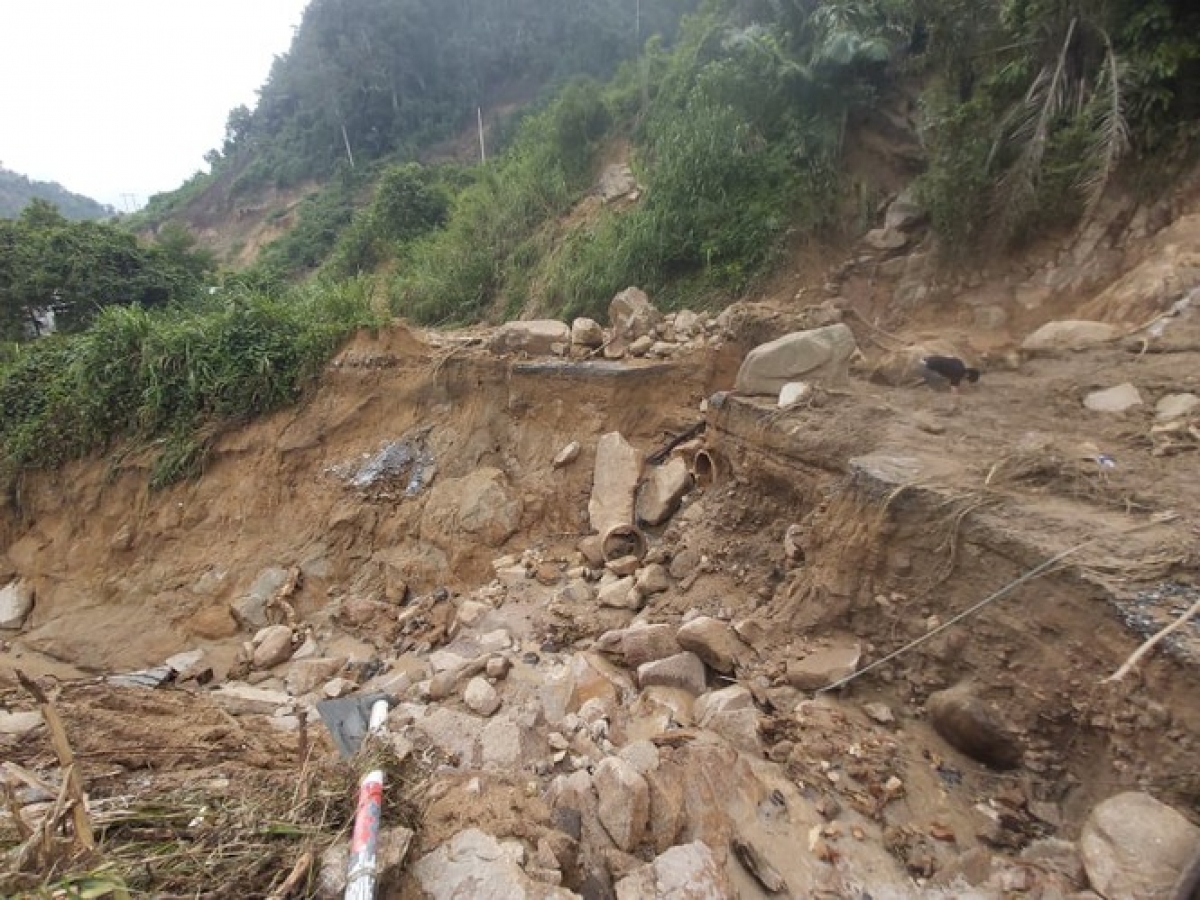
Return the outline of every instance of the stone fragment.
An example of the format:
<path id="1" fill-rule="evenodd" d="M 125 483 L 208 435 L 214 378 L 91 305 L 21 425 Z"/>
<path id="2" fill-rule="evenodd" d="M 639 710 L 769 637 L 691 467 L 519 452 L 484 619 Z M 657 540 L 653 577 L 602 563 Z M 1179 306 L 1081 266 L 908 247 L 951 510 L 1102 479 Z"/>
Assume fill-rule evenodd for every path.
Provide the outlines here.
<path id="1" fill-rule="evenodd" d="M 291 627 L 284 625 L 274 625 L 262 629 L 255 635 L 254 642 L 253 666 L 257 669 L 266 670 L 287 661 L 291 657 L 293 633 Z"/>
<path id="2" fill-rule="evenodd" d="M 1107 799 L 1094 808 L 1084 824 L 1079 842 L 1082 859 L 1091 886 L 1106 899 L 1137 898 L 1141 900 L 1175 900 L 1172 889 L 1184 869 L 1200 851 L 1200 830 L 1176 810 L 1145 793 L 1128 792 Z"/>
<path id="3" fill-rule="evenodd" d="M 692 620 L 679 629 L 677 639 L 682 648 L 695 653 L 708 666 L 723 674 L 730 674 L 748 650 L 728 623 L 709 617 L 702 616 Z"/>
<path id="4" fill-rule="evenodd" d="M 0 591 L 0 629 L 20 629 L 32 611 L 35 603 L 35 593 L 32 586 L 26 580 L 17 580 L 11 582 Z"/>
<path id="5" fill-rule="evenodd" d="M 692 478 L 685 460 L 675 455 L 666 464 L 652 468 L 637 494 L 636 513 L 638 522 L 646 526 L 653 527 L 661 525 L 673 516 L 678 509 L 683 497 L 692 486 Z"/>
<path id="6" fill-rule="evenodd" d="M 867 716 L 879 724 L 888 725 L 894 724 L 896 720 L 892 711 L 886 704 L 879 702 L 871 702 L 863 705 L 863 709 Z"/>
<path id="7" fill-rule="evenodd" d="M 909 242 L 910 238 L 902 230 L 885 227 L 869 231 L 864 238 L 865 243 L 873 249 L 884 252 L 889 252 L 903 249 Z"/>
<path id="8" fill-rule="evenodd" d="M 643 777 L 631 763 L 618 757 L 607 757 L 597 766 L 593 779 L 599 800 L 598 813 L 600 821 L 616 845 L 625 852 L 631 852 L 643 841 L 649 826 L 650 802 L 648 785 Z"/>
<path id="9" fill-rule="evenodd" d="M 528 750 L 524 731 L 518 723 L 507 718 L 500 717 L 490 720 L 482 731 L 481 741 L 482 753 L 482 761 L 484 768 L 506 773 L 513 773 L 519 770 L 527 760 Z"/>
<path id="10" fill-rule="evenodd" d="M 703 694 L 706 689 L 706 675 L 704 665 L 698 656 L 690 652 L 683 652 L 674 656 L 646 663 L 637 668 L 638 685 L 642 688 L 657 686 L 675 688 L 688 692 L 694 697 Z"/>
<path id="11" fill-rule="evenodd" d="M 966 755 L 997 769 L 1010 769 L 1020 765 L 1022 757 L 1021 747 L 1012 732 L 993 709 L 973 692 L 970 686 L 965 684 L 929 695 L 926 705 L 926 711 L 935 730 L 952 746 Z"/>
<path id="12" fill-rule="evenodd" d="M 335 699 L 344 697 L 353 692 L 357 686 L 355 682 L 347 678 L 341 677 L 336 677 L 327 682 L 322 688 L 321 694 L 328 699 Z"/>
<path id="13" fill-rule="evenodd" d="M 674 555 L 669 567 L 669 573 L 675 580 L 682 580 L 693 574 L 700 565 L 701 557 L 699 553 L 690 549 L 684 549 Z"/>
<path id="14" fill-rule="evenodd" d="M 209 693 L 209 698 L 232 715 L 273 715 L 279 708 L 291 703 L 291 698 L 283 692 L 252 687 L 241 683 L 228 683 Z"/>
<path id="15" fill-rule="evenodd" d="M 523 353 L 531 356 L 552 355 L 556 344 L 569 345 L 571 341 L 571 328 L 562 322 L 557 320 L 510 321 L 495 330 L 489 342 L 489 349 L 495 354 Z"/>
<path id="16" fill-rule="evenodd" d="M 484 466 L 456 479 L 439 479 L 431 489 L 421 520 L 421 534 L 423 539 L 441 547 L 451 548 L 464 542 L 464 533 L 493 548 L 499 547 L 518 530 L 523 509 L 522 499 L 510 491 L 506 476 L 498 469 Z"/>
<path id="17" fill-rule="evenodd" d="M 438 705 L 429 708 L 427 714 L 415 720 L 413 724 L 434 746 L 462 768 L 469 768 L 478 764 L 480 755 L 480 739 L 483 728 L 483 720 L 473 715 Z"/>
<path id="18" fill-rule="evenodd" d="M 697 723 L 706 728 L 710 719 L 717 714 L 732 712 L 744 709 L 754 709 L 753 695 L 745 686 L 735 684 L 723 689 L 706 693 L 697 698 L 693 707 L 693 713 Z"/>
<path id="19" fill-rule="evenodd" d="M 615 575 L 620 578 L 631 576 L 635 574 L 640 565 L 640 559 L 635 555 L 628 555 L 612 560 L 607 563 L 606 568 Z"/>
<path id="20" fill-rule="evenodd" d="M 835 647 L 817 651 L 800 660 L 788 660 L 786 672 L 788 683 L 801 690 L 814 691 L 824 688 L 852 674 L 857 670 L 861 656 L 861 649 L 857 645 L 847 647 Z"/>
<path id="21" fill-rule="evenodd" d="M 916 190 L 910 187 L 902 192 L 890 203 L 885 216 L 884 228 L 904 232 L 910 232 L 922 226 L 928 219 L 928 212 L 920 202 Z"/>
<path id="22" fill-rule="evenodd" d="M 648 335 L 644 335 L 633 340 L 628 347 L 628 353 L 632 356 L 640 358 L 646 356 L 654 346 L 655 342 L 653 338 Z"/>
<path id="23" fill-rule="evenodd" d="M 634 522 L 634 503 L 635 493 L 642 469 L 642 453 L 626 441 L 619 432 L 611 432 L 601 437 L 597 445 L 592 491 L 588 506 L 589 518 L 592 529 L 602 536 L 615 526 L 628 526 Z"/>
<path id="24" fill-rule="evenodd" d="M 1090 393 L 1084 400 L 1084 404 L 1087 409 L 1097 412 L 1108 413 L 1121 413 L 1143 403 L 1140 393 L 1135 386 L 1128 382 L 1111 388 Z"/>
<path id="25" fill-rule="evenodd" d="M 638 869 L 616 884 L 616 900 L 725 900 L 736 896 L 728 877 L 717 861 L 709 846 L 699 840 L 692 843 L 671 847 L 652 862 Z"/>
<path id="26" fill-rule="evenodd" d="M 853 334 L 846 324 L 840 323 L 817 329 L 790 334 L 753 349 L 743 362 L 736 379 L 735 390 L 740 394 L 777 396 L 785 384 L 796 381 L 821 381 L 836 385 L 844 383 L 847 379 L 849 363 L 857 348 Z"/>
<path id="27" fill-rule="evenodd" d="M 1021 349 L 1032 355 L 1049 354 L 1059 351 L 1076 351 L 1114 341 L 1119 337 L 1119 331 L 1115 326 L 1102 322 L 1075 320 L 1049 321 L 1027 337 L 1022 343 Z"/>
<path id="28" fill-rule="evenodd" d="M 42 718 L 40 713 L 36 711 L 25 711 L 9 712 L 0 710 L 0 735 L 22 737 L 42 725 Z"/>
<path id="29" fill-rule="evenodd" d="M 475 677 L 470 680 L 464 692 L 463 700 L 467 707 L 480 716 L 489 717 L 499 709 L 501 701 L 498 693 L 492 685 L 484 677 Z"/>
<path id="30" fill-rule="evenodd" d="M 552 464 L 554 469 L 564 468 L 577 460 L 581 451 L 581 444 L 577 441 L 573 441 L 564 447 L 553 459 Z"/>
<path id="31" fill-rule="evenodd" d="M 637 740 L 623 747 L 619 753 L 620 758 L 631 764 L 638 772 L 644 776 L 658 769 L 660 762 L 660 754 L 656 745 L 648 740 Z"/>
<path id="32" fill-rule="evenodd" d="M 607 204 L 636 192 L 638 187 L 633 171 L 627 163 L 613 163 L 605 166 L 600 175 L 597 185 L 597 191 L 602 200 Z"/>

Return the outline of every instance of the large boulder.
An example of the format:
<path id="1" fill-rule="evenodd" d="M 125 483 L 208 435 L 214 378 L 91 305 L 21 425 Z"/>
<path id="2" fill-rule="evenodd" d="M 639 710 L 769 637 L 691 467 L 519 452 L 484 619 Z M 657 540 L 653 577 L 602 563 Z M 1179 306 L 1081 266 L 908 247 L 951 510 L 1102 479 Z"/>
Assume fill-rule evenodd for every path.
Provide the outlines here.
<path id="1" fill-rule="evenodd" d="M 609 309 L 609 318 L 612 331 L 612 344 L 624 349 L 641 337 L 653 337 L 655 330 L 662 318 L 661 313 L 653 306 L 645 292 L 633 286 L 617 294 L 611 302 Z"/>
<path id="2" fill-rule="evenodd" d="M 710 617 L 700 616 L 682 626 L 678 631 L 677 640 L 682 649 L 693 652 L 707 665 L 722 674 L 730 674 L 748 651 L 746 647 L 729 624 Z"/>
<path id="3" fill-rule="evenodd" d="M 1071 351 L 1080 350 L 1110 342 L 1118 338 L 1121 334 L 1116 327 L 1107 323 L 1081 320 L 1065 320 L 1048 322 L 1027 337 L 1021 345 L 1022 349 L 1032 355 L 1061 351 Z"/>
<path id="4" fill-rule="evenodd" d="M 522 353 L 532 356 L 556 354 L 571 344 L 571 329 L 566 323 L 556 320 L 533 320 L 506 323 L 494 332 L 489 343 L 489 349 L 496 354 Z"/>
<path id="5" fill-rule="evenodd" d="M 607 632 L 597 640 L 596 649 L 604 653 L 618 657 L 625 666 L 634 670 L 644 664 L 679 654 L 682 650 L 676 638 L 676 630 L 673 626 L 665 624 L 634 625 L 624 629 Z"/>
<path id="6" fill-rule="evenodd" d="M 21 627 L 33 609 L 35 600 L 34 590 L 30 584 L 22 579 L 10 583 L 0 591 L 0 629 L 17 629 Z"/>
<path id="7" fill-rule="evenodd" d="M 858 350 L 853 334 L 846 324 L 839 323 L 814 330 L 794 333 L 754 348 L 743 362 L 736 379 L 735 390 L 741 394 L 778 396 L 785 384 L 797 381 L 822 381 L 832 384 L 840 384 L 846 381 L 851 358 Z"/>
<path id="8" fill-rule="evenodd" d="M 1080 838 L 1080 847 L 1084 866 L 1093 889 L 1109 900 L 1136 898 L 1140 900 L 1176 900 L 1172 889 L 1185 867 L 1200 851 L 1200 829 L 1174 809 L 1144 793 L 1127 792 L 1105 800 L 1094 809 L 1085 822 Z"/>
<path id="9" fill-rule="evenodd" d="M 629 444 L 619 432 L 610 432 L 599 439 L 596 452 L 592 492 L 588 507 L 591 527 L 602 536 L 615 526 L 632 526 L 634 519 L 635 494 L 642 470 L 643 458 L 641 451 Z"/>
<path id="10" fill-rule="evenodd" d="M 692 478 L 685 461 L 680 457 L 674 457 L 665 464 L 653 469 L 638 491 L 636 503 L 636 513 L 639 523 L 652 527 L 660 525 L 667 521 L 678 509 L 683 497 L 691 486 Z"/>
<path id="11" fill-rule="evenodd" d="M 431 491 L 422 518 L 422 537 L 439 546 L 456 548 L 468 536 L 489 547 L 499 547 L 518 530 L 523 509 L 522 501 L 509 492 L 505 476 L 499 469 L 484 467 L 461 478 L 439 480 Z"/>

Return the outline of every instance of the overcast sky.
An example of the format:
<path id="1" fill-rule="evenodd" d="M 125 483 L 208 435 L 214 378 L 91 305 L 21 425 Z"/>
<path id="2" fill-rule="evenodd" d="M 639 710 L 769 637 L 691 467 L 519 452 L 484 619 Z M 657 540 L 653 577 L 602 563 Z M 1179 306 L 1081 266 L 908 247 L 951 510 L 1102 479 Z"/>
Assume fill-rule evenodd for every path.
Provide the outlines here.
<path id="1" fill-rule="evenodd" d="M 0 0 L 0 164 L 37 180 L 58 181 L 71 190 L 123 209 L 129 193 L 141 204 L 153 193 L 174 189 L 198 169 L 207 169 L 202 155 L 222 143 L 228 110 L 243 103 L 251 107 L 276 55 L 286 52 L 307 0 Z"/>

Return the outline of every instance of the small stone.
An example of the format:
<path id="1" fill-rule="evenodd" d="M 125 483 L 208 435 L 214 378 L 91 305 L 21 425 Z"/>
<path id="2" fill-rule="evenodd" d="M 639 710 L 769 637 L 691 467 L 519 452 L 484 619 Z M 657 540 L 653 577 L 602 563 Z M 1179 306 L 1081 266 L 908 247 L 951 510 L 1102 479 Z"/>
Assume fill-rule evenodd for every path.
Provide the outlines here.
<path id="1" fill-rule="evenodd" d="M 643 336 L 635 339 L 628 347 L 628 351 L 631 356 L 638 357 L 643 357 L 647 355 L 655 343 L 654 339 L 648 335 Z"/>
<path id="2" fill-rule="evenodd" d="M 602 326 L 594 320 L 587 318 L 576 318 L 573 322 L 571 328 L 571 344 L 588 349 L 593 349 L 602 346 L 604 342 L 604 334 Z"/>
<path id="3" fill-rule="evenodd" d="M 561 450 L 553 459 L 552 464 L 554 469 L 564 468 L 577 460 L 581 451 L 581 446 L 579 442 L 575 441 L 569 444 Z"/>
<path id="4" fill-rule="evenodd" d="M 41 725 L 43 720 L 40 713 L 36 711 L 7 712 L 0 710 L 0 735 L 13 736 L 24 736 Z"/>
<path id="5" fill-rule="evenodd" d="M 1087 409 L 1097 412 L 1108 413 L 1121 413 L 1143 403 L 1140 393 L 1135 386 L 1129 383 L 1125 383 L 1118 386 L 1104 390 L 1092 392 L 1085 399 L 1084 404 Z"/>
<path id="6" fill-rule="evenodd" d="M 634 580 L 630 577 L 625 577 L 601 587 L 598 594 L 598 602 L 605 607 L 623 609 L 640 609 L 640 594 L 636 592 Z"/>
<path id="7" fill-rule="evenodd" d="M 302 696 L 311 692 L 334 676 L 342 669 L 346 662 L 345 658 L 320 658 L 297 661 L 293 660 L 289 665 L 285 680 L 288 693 L 294 696 Z"/>
<path id="8" fill-rule="evenodd" d="M 491 609 L 488 605 L 474 600 L 464 600 L 459 606 L 457 614 L 457 622 L 464 627 L 473 627 L 481 621 Z"/>
<path id="9" fill-rule="evenodd" d="M 489 717 L 500 708 L 501 700 L 496 690 L 485 678 L 475 677 L 468 684 L 463 697 L 464 702 L 467 707 L 480 716 Z"/>
<path id="10" fill-rule="evenodd" d="M 893 725 L 896 721 L 891 709 L 886 704 L 879 702 L 872 702 L 863 705 L 863 709 L 867 716 L 877 723 L 885 725 Z"/>
<path id="11" fill-rule="evenodd" d="M 780 389 L 777 406 L 782 409 L 806 401 L 812 394 L 813 389 L 811 385 L 805 382 L 789 382 Z"/>
<path id="12" fill-rule="evenodd" d="M 786 764 L 790 757 L 795 747 L 792 741 L 783 740 L 773 745 L 769 753 L 769 757 L 771 761 L 781 765 Z"/>
<path id="13" fill-rule="evenodd" d="M 1200 397 L 1194 394 L 1185 393 L 1183 394 L 1173 394 L 1165 396 L 1156 404 L 1156 418 L 1160 421 L 1171 421 L 1188 415 L 1200 407 Z"/>
<path id="14" fill-rule="evenodd" d="M 503 680 L 507 675 L 511 666 L 511 662 L 507 657 L 501 656 L 495 656 L 488 660 L 486 666 L 486 673 L 488 677 L 494 680 Z"/>

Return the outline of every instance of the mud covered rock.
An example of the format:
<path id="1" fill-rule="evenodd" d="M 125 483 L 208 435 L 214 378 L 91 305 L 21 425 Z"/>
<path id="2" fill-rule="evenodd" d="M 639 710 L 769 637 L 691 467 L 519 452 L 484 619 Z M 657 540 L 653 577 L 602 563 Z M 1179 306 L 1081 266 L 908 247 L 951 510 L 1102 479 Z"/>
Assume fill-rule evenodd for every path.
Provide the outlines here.
<path id="1" fill-rule="evenodd" d="M 1192 824 L 1176 810 L 1144 793 L 1127 792 L 1105 800 L 1092 811 L 1084 825 L 1080 838 L 1081 855 L 1091 886 L 1108 900 L 1137 897 L 1146 900 L 1175 900 L 1172 889 L 1185 867 L 1200 850 L 1200 828 Z"/>
<path id="2" fill-rule="evenodd" d="M 935 730 L 952 746 L 966 755 L 997 769 L 1011 769 L 1020 765 L 1023 754 L 1019 743 L 1007 725 L 993 708 L 977 696 L 969 685 L 961 685 L 930 695 L 926 704 L 929 719 Z"/>
<path id="3" fill-rule="evenodd" d="M 523 509 L 521 500 L 510 492 L 505 476 L 499 469 L 484 467 L 461 478 L 439 480 L 431 490 L 422 518 L 422 537 L 440 546 L 453 547 L 463 542 L 465 533 L 489 547 L 499 547 L 518 530 Z"/>
<path id="4" fill-rule="evenodd" d="M 849 361 L 857 350 L 853 334 L 846 324 L 839 323 L 818 329 L 790 334 L 769 343 L 758 346 L 747 355 L 737 375 L 735 389 L 740 394 L 777 396 L 785 384 L 797 381 L 823 381 L 833 384 L 843 384 L 848 376 Z"/>

